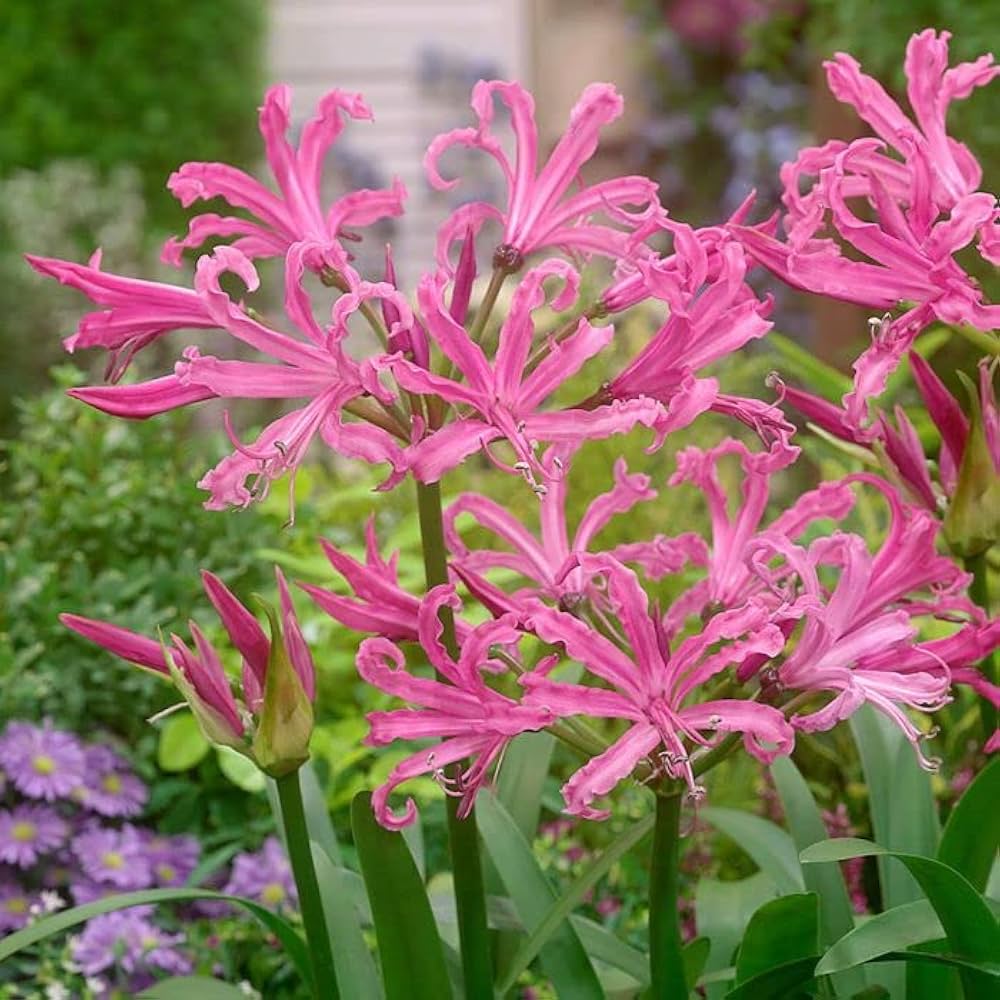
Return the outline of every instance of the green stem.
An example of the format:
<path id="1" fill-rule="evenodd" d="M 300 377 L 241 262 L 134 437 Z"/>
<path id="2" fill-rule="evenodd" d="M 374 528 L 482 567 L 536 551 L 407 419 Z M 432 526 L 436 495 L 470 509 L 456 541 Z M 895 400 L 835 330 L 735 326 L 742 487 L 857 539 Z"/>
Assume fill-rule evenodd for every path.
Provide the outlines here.
<path id="1" fill-rule="evenodd" d="M 306 934 L 313 974 L 312 993 L 316 1000 L 336 1000 L 339 996 L 327 925 L 314 867 L 300 784 L 299 769 L 276 779 L 287 849 L 297 890 L 300 910 Z"/>
<path id="2" fill-rule="evenodd" d="M 964 560 L 966 570 L 974 576 L 969 589 L 969 596 L 990 616 L 993 611 L 989 579 L 988 550 Z M 985 739 L 989 739 L 1000 722 L 1000 714 L 986 698 L 979 697 L 979 705 Z M 983 660 L 982 672 L 993 685 L 1000 685 L 1000 651 L 994 651 Z"/>
<path id="3" fill-rule="evenodd" d="M 449 795 L 447 799 L 447 819 L 465 992 L 467 997 L 493 997 L 491 948 L 487 917 L 485 888 L 474 811 L 461 821 L 457 815 L 459 800 Z M 427 589 L 448 582 L 447 558 L 444 535 L 440 485 L 417 482 L 418 509 Z M 447 650 L 456 660 L 459 652 L 451 608 L 443 608 L 441 614 L 443 629 L 442 639 Z M 461 770 L 463 764 L 459 763 L 452 767 Z"/>
<path id="4" fill-rule="evenodd" d="M 1000 357 L 1000 338 L 966 325 L 959 324 L 949 328 L 992 357 Z"/>
<path id="5" fill-rule="evenodd" d="M 502 287 L 511 271 L 505 268 L 493 267 L 489 284 L 482 300 L 476 312 L 474 321 L 469 330 L 469 338 L 475 343 L 479 342 Z"/>
<path id="6" fill-rule="evenodd" d="M 656 811 L 651 859 L 649 901 L 649 932 L 651 987 L 650 996 L 659 1000 L 682 1000 L 688 996 L 683 959 L 680 921 L 677 907 L 681 800 L 680 789 L 659 790 L 656 797 Z"/>

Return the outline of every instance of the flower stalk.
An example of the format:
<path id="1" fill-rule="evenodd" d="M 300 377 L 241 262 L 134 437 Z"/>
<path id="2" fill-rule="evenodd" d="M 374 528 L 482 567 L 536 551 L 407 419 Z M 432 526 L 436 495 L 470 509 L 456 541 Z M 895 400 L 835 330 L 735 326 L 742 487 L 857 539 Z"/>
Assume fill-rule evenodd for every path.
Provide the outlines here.
<path id="1" fill-rule="evenodd" d="M 681 930 L 677 904 L 678 892 L 681 792 L 677 787 L 658 790 L 656 797 L 656 810 L 650 869 L 649 914 L 649 948 L 651 983 L 651 996 L 666 998 L 682 998 L 688 995 L 683 960 Z"/>
<path id="2" fill-rule="evenodd" d="M 990 591 L 988 550 L 976 555 L 965 559 L 966 570 L 974 576 L 969 589 L 970 597 L 990 616 L 993 611 L 992 595 Z M 988 741 L 1000 723 L 1000 714 L 988 699 L 980 695 L 979 706 L 984 738 Z M 982 672 L 993 685 L 1000 685 L 1000 653 L 995 650 L 982 661 Z"/>
<path id="3" fill-rule="evenodd" d="M 447 821 L 464 981 L 467 996 L 491 996 L 493 991 L 492 980 L 492 962 L 486 906 L 486 895 L 474 811 L 463 820 L 458 817 L 460 800 L 452 796 L 447 796 Z M 448 582 L 448 574 L 440 487 L 440 483 L 426 484 L 417 482 L 418 511 L 427 590 Z M 453 613 L 446 605 L 440 612 L 443 627 L 442 640 L 452 657 L 459 656 Z M 461 774 L 462 763 L 452 765 L 452 773 Z"/>
<path id="4" fill-rule="evenodd" d="M 327 926 L 313 861 L 300 784 L 299 771 L 295 770 L 276 779 L 287 850 L 295 881 L 303 923 L 308 944 L 313 977 L 310 987 L 315 1000 L 337 1000 L 339 993 Z"/>

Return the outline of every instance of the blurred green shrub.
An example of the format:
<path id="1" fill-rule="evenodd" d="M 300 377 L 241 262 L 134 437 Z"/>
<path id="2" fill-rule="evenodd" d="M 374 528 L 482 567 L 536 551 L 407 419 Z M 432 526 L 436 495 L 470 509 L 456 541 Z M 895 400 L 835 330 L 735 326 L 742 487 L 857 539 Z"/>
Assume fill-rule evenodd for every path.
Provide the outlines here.
<path id="1" fill-rule="evenodd" d="M 48 368 L 65 357 L 60 339 L 73 332 L 88 304 L 79 293 L 35 272 L 24 261 L 24 252 L 84 261 L 99 247 L 103 250 L 105 266 L 129 274 L 177 280 L 164 265 L 158 265 L 146 232 L 147 215 L 141 175 L 135 167 L 121 164 L 103 176 L 96 166 L 84 160 L 51 162 L 40 170 L 18 170 L 0 181 L 0 354 L 5 360 L 0 372 L 0 438 L 11 434 L 15 413 L 14 400 L 49 386 Z"/>
<path id="2" fill-rule="evenodd" d="M 130 740 L 149 730 L 144 718 L 175 700 L 168 686 L 140 671 L 128 669 L 98 647 L 83 642 L 58 623 L 57 614 L 67 610 L 109 620 L 148 634 L 158 625 L 177 630 L 192 615 L 206 622 L 212 618 L 199 583 L 199 568 L 212 569 L 243 594 L 267 580 L 267 568 L 253 561 L 249 540 L 261 526 L 254 510 L 232 517 L 202 510 L 196 472 L 214 463 L 200 446 L 192 417 L 179 412 L 145 424 L 113 420 L 65 396 L 61 390 L 81 380 L 79 371 L 65 366 L 53 372 L 61 387 L 20 404 L 20 434 L 0 450 L 0 717 L 50 715 L 59 723 L 83 734 L 100 725 Z"/>
<path id="3" fill-rule="evenodd" d="M 245 163 L 256 155 L 255 109 L 261 80 L 260 64 L 266 5 L 258 0 L 217 0 L 209 4 L 194 4 L 180 0 L 155 0 L 133 5 L 111 0 L 91 0 L 83 5 L 69 0 L 5 0 L 0 50 L 0 177 L 19 167 L 36 169 L 55 159 L 83 158 L 104 170 L 126 162 L 139 168 L 154 219 L 173 228 L 182 217 L 163 187 L 169 172 L 184 159 Z"/>

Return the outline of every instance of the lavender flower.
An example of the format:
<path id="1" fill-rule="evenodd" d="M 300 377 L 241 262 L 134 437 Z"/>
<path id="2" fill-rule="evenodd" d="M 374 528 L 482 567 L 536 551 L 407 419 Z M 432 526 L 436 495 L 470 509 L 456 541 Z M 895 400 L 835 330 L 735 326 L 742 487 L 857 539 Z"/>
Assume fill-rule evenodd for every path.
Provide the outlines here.
<path id="1" fill-rule="evenodd" d="M 145 855 L 150 866 L 154 884 L 161 887 L 174 887 L 184 885 L 198 863 L 200 855 L 200 845 L 196 838 L 189 836 L 167 836 L 156 834 L 146 830 L 139 830 Z"/>
<path id="2" fill-rule="evenodd" d="M 103 816 L 112 817 L 131 817 L 141 813 L 148 796 L 146 785 L 130 771 L 127 762 L 118 754 L 106 747 L 97 745 L 85 748 L 85 772 L 83 784 L 75 790 L 75 794 L 84 807 Z"/>
<path id="3" fill-rule="evenodd" d="M 0 810 L 0 861 L 22 868 L 32 867 L 43 855 L 60 847 L 67 839 L 69 826 L 53 808 L 39 805 L 20 805 L 11 810 Z"/>
<path id="4" fill-rule="evenodd" d="M 293 910 L 298 906 L 294 882 L 290 867 L 279 841 L 274 837 L 268 837 L 260 851 L 240 854 L 234 859 L 232 873 L 224 891 L 228 894 L 248 897 L 256 900 L 273 909 Z"/>
<path id="5" fill-rule="evenodd" d="M 30 918 L 32 905 L 36 902 L 35 896 L 25 890 L 12 880 L 0 876 L 0 932 L 8 932 L 16 930 L 26 925 Z"/>
<path id="6" fill-rule="evenodd" d="M 134 978 L 130 985 L 134 989 L 149 983 L 158 972 L 184 976 L 192 971 L 192 962 L 175 947 L 185 941 L 184 934 L 170 935 L 133 910 L 127 910 L 101 915 L 90 920 L 82 934 L 72 940 L 71 954 L 80 972 L 86 976 L 94 976 L 116 967 Z"/>
<path id="7" fill-rule="evenodd" d="M 82 783 L 84 771 L 84 752 L 78 740 L 71 734 L 54 729 L 49 719 L 40 726 L 19 722 L 10 723 L 0 739 L 0 764 L 12 785 L 26 797 L 51 801 L 68 797 Z"/>
<path id="8" fill-rule="evenodd" d="M 121 830 L 97 827 L 86 830 L 73 839 L 72 848 L 86 877 L 94 882 L 112 885 L 121 890 L 131 890 L 148 887 L 151 883 L 150 863 L 144 852 L 142 838 L 138 830 L 127 823 Z"/>

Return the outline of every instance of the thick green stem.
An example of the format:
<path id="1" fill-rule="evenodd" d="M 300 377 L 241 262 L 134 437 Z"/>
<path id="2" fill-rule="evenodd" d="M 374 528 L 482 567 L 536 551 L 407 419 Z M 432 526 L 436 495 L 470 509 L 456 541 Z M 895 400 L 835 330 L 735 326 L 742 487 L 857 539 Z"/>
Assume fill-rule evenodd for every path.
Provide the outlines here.
<path id="1" fill-rule="evenodd" d="M 448 796 L 447 803 L 448 828 L 465 990 L 467 998 L 493 996 L 491 948 L 487 917 L 485 888 L 475 818 L 473 813 L 460 820 L 457 815 L 459 800 Z M 444 536 L 440 486 L 436 483 L 428 485 L 417 482 L 418 507 L 427 589 L 448 582 L 447 557 Z M 453 657 L 457 658 L 458 650 L 453 617 L 450 608 L 442 608 L 443 643 Z M 462 766 L 459 762 L 452 767 L 461 771 Z"/>
<path id="2" fill-rule="evenodd" d="M 681 932 L 678 905 L 679 832 L 681 808 L 681 792 L 675 788 L 658 791 L 656 798 L 656 811 L 651 860 L 649 900 L 649 930 L 651 987 L 650 996 L 656 1000 L 684 1000 L 688 995 L 683 960 Z"/>
<path id="3" fill-rule="evenodd" d="M 990 590 L 988 556 L 988 551 L 965 559 L 965 569 L 974 576 L 969 591 L 971 598 L 990 615 L 994 612 Z M 989 739 L 1000 723 L 1000 714 L 987 699 L 980 697 L 979 704 L 985 739 Z M 993 685 L 1000 685 L 1000 651 L 994 651 L 983 660 L 982 672 Z"/>
<path id="4" fill-rule="evenodd" d="M 339 996 L 327 925 L 313 862 L 308 830 L 305 817 L 298 769 L 276 779 L 287 849 L 297 890 L 300 910 L 306 934 L 313 974 L 312 995 L 318 1000 L 336 1000 Z"/>

